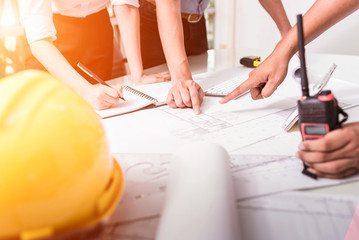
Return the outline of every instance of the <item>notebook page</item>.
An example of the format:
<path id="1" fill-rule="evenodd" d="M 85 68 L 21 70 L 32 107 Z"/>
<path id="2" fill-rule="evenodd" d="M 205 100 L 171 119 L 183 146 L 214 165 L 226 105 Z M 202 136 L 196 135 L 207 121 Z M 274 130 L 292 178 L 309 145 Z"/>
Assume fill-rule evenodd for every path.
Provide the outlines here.
<path id="1" fill-rule="evenodd" d="M 157 101 L 156 105 L 161 105 L 166 104 L 166 100 L 168 95 L 168 93 L 172 86 L 172 83 L 170 82 L 161 82 L 163 83 L 158 83 L 143 85 L 135 86 L 131 86 L 131 87 L 140 91 L 156 99 Z"/>

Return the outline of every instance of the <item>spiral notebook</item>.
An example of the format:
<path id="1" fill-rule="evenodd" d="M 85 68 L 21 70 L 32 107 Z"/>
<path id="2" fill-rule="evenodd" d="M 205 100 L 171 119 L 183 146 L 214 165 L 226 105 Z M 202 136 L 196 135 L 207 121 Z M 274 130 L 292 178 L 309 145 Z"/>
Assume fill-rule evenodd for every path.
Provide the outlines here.
<path id="1" fill-rule="evenodd" d="M 121 101 L 109 109 L 98 111 L 96 112 L 103 118 L 105 118 L 131 112 L 138 110 L 151 105 L 158 106 L 166 104 L 167 95 L 172 86 L 172 82 L 164 82 L 160 83 L 137 86 L 123 86 L 123 93 L 126 101 Z M 242 66 L 236 66 L 225 69 L 193 75 L 194 80 L 199 84 L 207 96 L 216 96 L 221 97 L 226 95 L 247 78 L 248 75 L 251 70 Z"/>
<path id="2" fill-rule="evenodd" d="M 125 101 L 120 101 L 109 109 L 95 111 L 103 118 L 107 118 L 113 116 L 119 115 L 135 111 L 151 105 L 158 106 L 165 105 L 167 97 L 169 91 L 172 86 L 170 82 L 166 82 L 162 83 L 158 83 L 139 86 L 131 86 L 125 85 L 123 88 L 123 93 Z"/>

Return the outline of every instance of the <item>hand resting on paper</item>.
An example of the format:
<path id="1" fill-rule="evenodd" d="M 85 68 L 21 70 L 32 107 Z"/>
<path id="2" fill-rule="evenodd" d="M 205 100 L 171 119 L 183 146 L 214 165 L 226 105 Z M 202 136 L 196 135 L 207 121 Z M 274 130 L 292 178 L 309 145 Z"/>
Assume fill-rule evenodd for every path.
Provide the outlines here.
<path id="1" fill-rule="evenodd" d="M 327 134 L 323 138 L 315 140 L 303 141 L 299 146 L 299 150 L 297 153 L 297 157 L 304 161 L 309 166 L 308 170 L 313 173 L 315 173 L 318 177 L 331 178 L 342 178 L 359 173 L 359 122 L 353 123 L 344 125 L 343 128 L 332 131 Z"/>
<path id="2" fill-rule="evenodd" d="M 163 82 L 170 81 L 171 79 L 170 73 L 168 72 L 159 72 L 161 73 L 147 74 L 143 74 L 135 79 L 134 80 L 135 83 L 140 85 L 145 84 L 149 84 Z"/>
<path id="3" fill-rule="evenodd" d="M 173 87 L 170 90 L 167 99 L 167 103 L 170 107 L 175 108 L 179 108 L 192 107 L 194 111 L 196 114 L 200 114 L 200 106 L 203 101 L 204 93 L 200 86 L 195 82 L 193 80 L 189 79 L 190 80 L 177 81 L 173 83 Z"/>

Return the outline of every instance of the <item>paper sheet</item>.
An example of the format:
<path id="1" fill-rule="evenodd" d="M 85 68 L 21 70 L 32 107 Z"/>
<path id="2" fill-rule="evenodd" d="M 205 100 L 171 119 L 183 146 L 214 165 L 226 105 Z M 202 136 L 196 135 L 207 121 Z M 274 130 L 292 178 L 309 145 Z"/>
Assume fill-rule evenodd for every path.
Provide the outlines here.
<path id="1" fill-rule="evenodd" d="M 293 157 L 301 140 L 300 132 L 287 133 L 282 129 L 281 124 L 295 103 L 294 99 L 281 97 L 276 95 L 263 101 L 253 101 L 249 98 L 244 97 L 225 105 L 220 105 L 217 98 L 206 98 L 203 104 L 201 115 L 195 115 L 191 109 L 172 109 L 167 106 L 155 109 L 150 109 L 119 117 L 103 120 L 110 140 L 110 145 L 113 153 L 132 153 L 124 158 L 130 161 L 126 163 L 121 162 L 123 155 L 119 156 L 121 167 L 136 163 L 140 168 L 134 167 L 130 169 L 133 177 L 141 173 L 143 177 L 148 178 L 144 184 L 128 185 L 129 192 L 125 192 L 123 200 L 126 205 L 125 209 L 135 209 L 126 211 L 127 215 L 122 215 L 125 219 L 136 218 L 142 214 L 148 216 L 159 213 L 162 202 L 161 194 L 165 191 L 166 169 L 170 161 L 169 153 L 175 150 L 177 146 L 185 143 L 207 141 L 218 143 L 225 147 L 231 155 L 237 191 L 237 198 L 244 198 L 288 190 L 337 184 L 354 179 L 335 180 L 323 179 L 316 181 L 301 174 L 302 166 L 301 162 Z M 146 203 L 156 195 L 158 207 L 149 208 L 143 207 L 138 202 Z M 358 95 L 345 97 L 347 100 L 359 102 Z M 142 174 L 146 168 L 153 170 L 151 175 Z M 349 112 L 353 116 L 359 116 L 358 111 L 353 110 Z M 338 90 L 349 85 L 341 84 Z M 348 84 L 355 90 L 355 86 Z M 153 173 L 160 171 L 159 175 Z"/>
<path id="2" fill-rule="evenodd" d="M 299 96 L 298 83 L 290 82 L 297 87 L 280 92 L 265 100 L 253 101 L 247 96 L 223 105 L 218 104 L 218 98 L 205 98 L 201 108 L 203 114 L 195 115 L 191 109 L 172 109 L 167 106 L 155 109 L 151 109 L 117 117 L 103 120 L 112 151 L 115 155 L 125 171 L 127 182 L 125 194 L 113 218 L 116 223 L 141 219 L 137 225 L 146 225 L 148 220 L 153 229 L 158 220 L 152 217 L 160 213 L 163 202 L 163 197 L 166 190 L 167 170 L 171 160 L 171 153 L 180 144 L 192 142 L 209 141 L 221 144 L 229 151 L 232 157 L 232 170 L 237 191 L 237 199 L 263 195 L 285 190 L 337 184 L 359 178 L 357 177 L 341 180 L 334 180 L 322 179 L 316 181 L 301 174 L 302 163 L 293 157 L 300 141 L 300 132 L 286 133 L 281 126 L 284 120 L 296 104 L 297 96 L 293 97 L 293 92 L 297 91 Z M 345 101 L 349 103 L 359 103 L 359 97 L 357 93 L 359 89 L 357 85 L 341 81 L 331 81 L 329 86 L 340 101 Z M 141 231 L 138 236 L 143 236 L 150 240 L 154 229 Z M 348 119 L 359 119 L 359 115 L 357 109 L 351 109 L 348 113 L 353 115 Z M 340 234 L 333 233 L 333 236 L 341 236 L 343 226 L 339 222 Z M 303 227 L 315 232 L 315 228 L 306 225 Z M 305 218 L 298 218 L 293 225 L 297 224 Z M 312 200 L 300 200 L 305 203 L 312 204 Z M 289 210 L 287 214 L 293 214 Z M 349 218 L 348 213 L 345 218 Z"/>
<path id="3" fill-rule="evenodd" d="M 254 101 L 247 95 L 223 105 L 218 103 L 220 98 L 212 97 L 205 97 L 201 109 L 201 115 L 195 115 L 191 109 L 172 109 L 166 106 L 156 109 L 145 110 L 121 116 L 103 120 L 110 144 L 112 152 L 145 153 L 171 153 L 177 145 L 190 141 L 195 142 L 206 140 L 222 144 L 230 152 L 236 152 L 244 147 L 279 135 L 283 133 L 282 124 L 295 106 L 301 94 L 299 82 L 292 78 L 289 74 L 284 82 L 270 98 Z M 340 102 L 354 105 L 359 103 L 359 85 L 332 78 L 328 85 Z M 212 85 L 221 76 L 225 80 L 240 70 L 239 66 L 224 70 L 220 76 L 216 73 L 207 73 L 196 76 L 203 87 Z M 291 149 L 294 143 L 289 143 Z"/>
<path id="4" fill-rule="evenodd" d="M 346 233 L 358 202 L 359 198 L 346 196 L 326 195 L 300 192 L 290 192 L 281 194 L 247 200 L 238 202 L 238 213 L 241 224 L 240 227 L 241 239 L 261 240 L 262 239 L 270 240 L 283 239 L 300 240 L 304 239 L 311 240 L 323 239 L 330 240 L 343 239 Z"/>
<path id="5" fill-rule="evenodd" d="M 303 166 L 301 161 L 292 156 L 278 155 L 279 156 L 257 155 L 232 155 L 230 161 L 231 171 L 235 189 L 236 199 L 243 199 L 253 197 L 295 189 L 312 188 L 333 185 L 358 180 L 359 176 L 339 180 L 325 179 L 314 180 L 302 174 L 301 171 Z M 160 214 L 164 201 L 164 194 L 166 190 L 168 175 L 168 170 L 172 160 L 172 155 L 168 154 L 116 154 L 115 156 L 124 170 L 126 185 L 124 195 L 119 206 L 116 210 L 116 222 L 128 221 Z M 207 167 L 204 164 L 203 168 Z"/>
<path id="6" fill-rule="evenodd" d="M 237 199 L 241 199 L 289 190 L 311 188 L 334 185 L 352 181 L 357 181 L 359 176 L 355 176 L 343 179 L 327 179 L 321 178 L 317 180 L 314 180 L 303 174 L 301 172 L 303 165 L 302 161 L 293 156 L 277 155 L 232 155 L 231 160 L 232 174 L 234 177 Z"/>
<path id="7" fill-rule="evenodd" d="M 192 109 L 173 109 L 167 106 L 154 109 L 149 109 L 121 116 L 102 120 L 113 152 L 142 153 L 169 153 L 173 151 L 178 144 L 182 144 L 188 142 L 209 141 L 221 144 L 230 152 L 252 143 L 271 137 L 284 132 L 281 125 L 288 113 L 287 111 L 295 106 L 295 100 L 277 96 L 259 101 L 252 101 L 249 95 L 224 105 L 218 103 L 218 98 L 205 97 L 201 110 L 203 112 L 199 115 L 195 115 Z"/>
<path id="8" fill-rule="evenodd" d="M 356 207 L 359 201 L 358 197 L 332 195 L 326 194 L 316 194 L 309 192 L 288 192 L 285 193 L 262 197 L 240 201 L 237 202 L 237 210 L 241 239 L 261 240 L 264 239 L 268 240 L 287 239 L 300 240 L 304 239 L 313 240 L 321 239 L 332 240 L 343 239 L 346 233 L 353 216 Z M 113 239 L 122 240 L 148 240 L 155 239 L 155 235 L 158 224 L 158 216 L 153 216 L 135 221 L 124 223 L 118 223 L 113 219 L 110 221 L 101 237 L 96 240 L 107 240 Z"/>

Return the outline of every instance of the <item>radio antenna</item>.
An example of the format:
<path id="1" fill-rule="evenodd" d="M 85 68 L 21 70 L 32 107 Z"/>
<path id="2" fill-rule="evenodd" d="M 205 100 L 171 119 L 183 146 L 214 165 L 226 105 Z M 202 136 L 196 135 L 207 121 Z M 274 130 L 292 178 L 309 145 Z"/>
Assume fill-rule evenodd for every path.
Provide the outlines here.
<path id="1" fill-rule="evenodd" d="M 303 15 L 299 14 L 297 16 L 297 20 L 298 40 L 298 47 L 300 59 L 301 69 L 300 67 L 301 79 L 302 91 L 302 95 L 305 96 L 309 97 L 308 77 L 307 76 L 306 66 L 305 57 L 304 40 L 303 25 L 302 16 Z"/>

